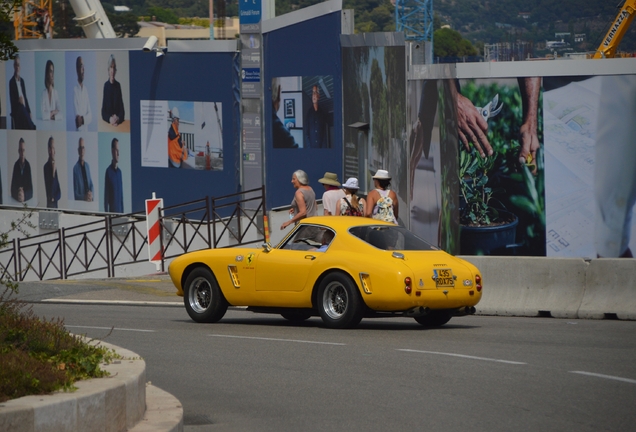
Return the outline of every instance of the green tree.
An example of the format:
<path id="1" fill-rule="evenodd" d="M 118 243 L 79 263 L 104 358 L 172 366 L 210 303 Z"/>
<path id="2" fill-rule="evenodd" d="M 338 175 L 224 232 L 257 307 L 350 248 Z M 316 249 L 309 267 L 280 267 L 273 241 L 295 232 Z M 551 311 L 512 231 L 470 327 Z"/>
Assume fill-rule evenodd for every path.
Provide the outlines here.
<path id="1" fill-rule="evenodd" d="M 76 16 L 71 6 L 67 0 L 60 0 L 53 3 L 54 38 L 82 38 L 86 36 L 81 26 L 79 26 L 73 18 Z"/>
<path id="2" fill-rule="evenodd" d="M 18 50 L 12 41 L 13 37 L 13 32 L 12 17 L 13 13 L 21 3 L 17 0 L 12 1 L 8 0 L 1 0 L 0 5 L 0 60 L 5 61 L 14 58 Z"/>
<path id="3" fill-rule="evenodd" d="M 377 150 L 383 161 L 388 154 L 389 140 L 389 114 L 387 104 L 387 94 L 386 87 L 378 61 L 375 57 L 371 62 L 370 79 L 369 86 L 371 102 L 371 109 L 373 110 L 372 125 L 372 129 L 373 133 L 372 138 L 373 147 Z"/>
<path id="4" fill-rule="evenodd" d="M 129 11 L 125 13 L 117 13 L 111 14 L 107 13 L 107 15 L 115 32 L 118 37 L 131 37 L 137 35 L 140 29 L 137 16 Z"/>
<path id="5" fill-rule="evenodd" d="M 178 24 L 179 18 L 173 10 L 155 6 L 152 7 L 148 8 L 147 13 L 151 16 L 157 21 L 170 24 Z"/>
<path id="6" fill-rule="evenodd" d="M 473 56 L 477 55 L 477 51 L 473 45 L 468 40 L 463 38 L 460 33 L 449 28 L 443 28 L 434 32 L 434 57 L 454 57 Z"/>
<path id="7" fill-rule="evenodd" d="M 435 13 L 434 12 L 433 26 L 433 30 L 435 31 L 441 28 L 442 24 L 442 19 L 439 14 Z"/>

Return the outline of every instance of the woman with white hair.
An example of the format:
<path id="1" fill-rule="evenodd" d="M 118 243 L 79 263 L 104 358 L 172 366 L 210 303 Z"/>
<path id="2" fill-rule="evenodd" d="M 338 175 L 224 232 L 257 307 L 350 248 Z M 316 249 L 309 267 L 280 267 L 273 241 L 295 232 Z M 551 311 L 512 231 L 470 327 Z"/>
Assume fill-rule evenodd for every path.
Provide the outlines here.
<path id="1" fill-rule="evenodd" d="M 108 61 L 108 74 L 109 78 L 104 85 L 102 105 L 101 115 L 103 120 L 113 126 L 117 126 L 123 122 L 125 118 L 125 113 L 122 93 L 120 83 L 115 78 L 116 72 L 117 70 L 114 55 L 111 54 Z"/>
<path id="2" fill-rule="evenodd" d="M 291 182 L 296 190 L 294 197 L 291 203 L 291 208 L 289 212 L 290 216 L 289 220 L 284 222 L 281 226 L 281 231 L 291 224 L 295 224 L 302 219 L 308 217 L 316 216 L 316 210 L 317 208 L 315 192 L 308 184 L 309 182 L 307 174 L 302 170 L 298 170 L 293 173 Z"/>

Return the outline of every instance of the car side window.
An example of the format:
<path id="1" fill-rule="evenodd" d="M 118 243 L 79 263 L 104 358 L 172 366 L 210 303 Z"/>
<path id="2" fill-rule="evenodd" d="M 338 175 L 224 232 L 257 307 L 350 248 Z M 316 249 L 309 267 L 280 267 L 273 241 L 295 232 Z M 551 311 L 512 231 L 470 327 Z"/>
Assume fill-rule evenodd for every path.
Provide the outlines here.
<path id="1" fill-rule="evenodd" d="M 314 250 L 318 252 L 324 252 L 326 251 L 333 240 L 335 236 L 335 232 L 330 229 L 326 228 L 323 232 L 321 239 L 321 245 L 318 247 L 310 250 Z"/>
<path id="2" fill-rule="evenodd" d="M 311 225 L 301 225 L 291 237 L 282 245 L 281 249 L 294 250 L 301 250 L 306 251 L 318 248 L 321 246 L 322 233 L 323 231 L 320 227 Z"/>

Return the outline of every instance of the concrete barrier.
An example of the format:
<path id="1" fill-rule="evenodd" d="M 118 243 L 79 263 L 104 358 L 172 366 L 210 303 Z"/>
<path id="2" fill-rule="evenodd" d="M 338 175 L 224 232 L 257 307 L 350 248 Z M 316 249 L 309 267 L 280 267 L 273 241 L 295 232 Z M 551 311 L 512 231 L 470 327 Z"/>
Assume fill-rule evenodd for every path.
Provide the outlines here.
<path id="1" fill-rule="evenodd" d="M 491 315 L 518 316 L 550 316 L 562 318 L 576 318 L 585 291 L 587 262 L 582 259 L 551 259 L 540 257 L 503 257 L 481 256 L 462 256 L 462 258 L 476 265 L 482 273 L 484 290 L 481 302 L 476 306 L 477 313 Z"/>
<path id="2" fill-rule="evenodd" d="M 591 261 L 587 273 L 587 284 L 584 296 L 578 314 L 579 318 L 591 318 L 595 319 L 612 318 L 636 320 L 636 259 L 596 259 Z"/>

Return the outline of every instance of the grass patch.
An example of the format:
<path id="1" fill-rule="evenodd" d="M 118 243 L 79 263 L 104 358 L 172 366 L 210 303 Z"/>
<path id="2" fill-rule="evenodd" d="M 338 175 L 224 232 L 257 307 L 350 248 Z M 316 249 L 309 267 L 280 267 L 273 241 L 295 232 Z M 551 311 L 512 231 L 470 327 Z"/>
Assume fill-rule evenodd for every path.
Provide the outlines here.
<path id="1" fill-rule="evenodd" d="M 35 315 L 30 305 L 15 298 L 15 289 L 0 286 L 3 291 L 0 295 L 0 402 L 25 396 L 49 394 L 58 390 L 73 391 L 75 382 L 79 380 L 109 376 L 108 372 L 101 369 L 100 364 L 108 363 L 119 357 L 114 351 L 70 333 L 65 329 L 63 319 L 46 320 Z"/>

